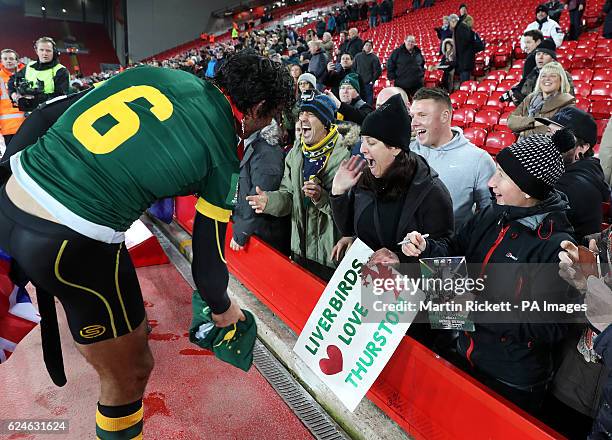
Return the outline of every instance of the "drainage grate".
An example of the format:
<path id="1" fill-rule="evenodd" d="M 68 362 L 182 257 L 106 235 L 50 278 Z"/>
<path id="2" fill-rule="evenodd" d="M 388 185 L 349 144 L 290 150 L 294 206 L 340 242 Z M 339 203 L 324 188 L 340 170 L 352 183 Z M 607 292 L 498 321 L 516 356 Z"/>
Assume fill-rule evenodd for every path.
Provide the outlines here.
<path id="1" fill-rule="evenodd" d="M 329 417 L 325 411 L 314 399 L 293 377 L 263 344 L 257 340 L 254 349 L 254 364 L 260 372 L 268 381 L 286 403 L 310 431 L 316 439 L 325 440 L 347 439 L 351 438 Z"/>
<path id="2" fill-rule="evenodd" d="M 255 366 L 312 434 L 317 440 L 326 440 L 351 439 L 316 401 L 295 379 L 285 368 L 277 358 L 269 351 L 267 347 L 256 339 L 253 354 Z M 196 288 L 192 277 L 190 263 L 187 259 L 171 242 L 162 228 L 144 216 L 143 221 L 156 236 L 170 260 L 192 288 Z"/>

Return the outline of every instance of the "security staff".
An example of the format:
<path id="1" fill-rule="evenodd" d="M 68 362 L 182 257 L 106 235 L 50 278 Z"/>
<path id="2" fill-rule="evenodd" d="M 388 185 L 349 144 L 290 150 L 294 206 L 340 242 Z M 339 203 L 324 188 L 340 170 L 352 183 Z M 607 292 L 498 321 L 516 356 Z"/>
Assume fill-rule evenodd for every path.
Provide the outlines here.
<path id="1" fill-rule="evenodd" d="M 28 110 L 30 111 L 40 104 L 52 98 L 64 95 L 68 93 L 69 85 L 69 73 L 67 69 L 59 63 L 59 57 L 54 40 L 48 37 L 41 37 L 35 43 L 35 48 L 38 59 L 36 62 L 32 61 L 22 70 L 12 77 L 9 83 L 9 91 L 11 98 L 15 103 L 19 103 L 22 110 L 26 105 Z M 42 92 L 23 97 L 18 88 L 25 79 L 31 88 L 35 88 L 40 85 L 42 86 Z M 21 98 L 27 98 L 27 96 L 33 96 L 25 101 Z"/>
<path id="2" fill-rule="evenodd" d="M 8 145 L 11 139 L 24 121 L 24 114 L 16 108 L 13 105 L 8 92 L 8 82 L 11 77 L 25 66 L 18 61 L 18 55 L 13 49 L 3 49 L 0 54 L 0 138 L 4 137 L 4 144 Z M 0 156 L 3 154 L 0 150 Z"/>

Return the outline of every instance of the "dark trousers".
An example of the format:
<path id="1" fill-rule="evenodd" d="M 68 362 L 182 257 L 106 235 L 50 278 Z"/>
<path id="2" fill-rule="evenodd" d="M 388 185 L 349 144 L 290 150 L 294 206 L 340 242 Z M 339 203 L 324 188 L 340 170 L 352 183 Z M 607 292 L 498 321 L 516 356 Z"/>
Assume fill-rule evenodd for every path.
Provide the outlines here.
<path id="1" fill-rule="evenodd" d="M 580 11 L 577 9 L 569 12 L 570 19 L 569 40 L 577 40 L 582 32 L 582 18 L 584 10 Z"/>
<path id="2" fill-rule="evenodd" d="M 469 81 L 471 76 L 471 72 L 469 71 L 460 71 L 459 74 L 459 78 L 461 83 L 466 82 L 464 81 Z"/>
<path id="3" fill-rule="evenodd" d="M 412 103 L 412 99 L 415 93 L 425 85 L 422 84 L 411 87 L 407 87 L 397 86 L 403 89 L 407 94 L 409 98 L 409 99 Z"/>
<path id="4" fill-rule="evenodd" d="M 362 97 L 367 104 L 373 105 L 373 99 L 374 101 L 373 92 L 373 84 L 371 83 L 366 83 L 368 84 L 364 84 L 364 88 L 363 90 Z"/>

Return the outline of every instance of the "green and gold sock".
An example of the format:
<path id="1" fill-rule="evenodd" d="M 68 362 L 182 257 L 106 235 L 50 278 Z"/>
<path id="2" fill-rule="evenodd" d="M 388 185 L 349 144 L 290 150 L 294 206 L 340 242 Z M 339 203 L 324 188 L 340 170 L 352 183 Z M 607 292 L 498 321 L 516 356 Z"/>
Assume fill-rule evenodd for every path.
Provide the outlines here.
<path id="1" fill-rule="evenodd" d="M 143 420 L 143 410 L 142 399 L 126 405 L 116 406 L 106 406 L 98 403 L 96 415 L 96 440 L 142 440 Z"/>

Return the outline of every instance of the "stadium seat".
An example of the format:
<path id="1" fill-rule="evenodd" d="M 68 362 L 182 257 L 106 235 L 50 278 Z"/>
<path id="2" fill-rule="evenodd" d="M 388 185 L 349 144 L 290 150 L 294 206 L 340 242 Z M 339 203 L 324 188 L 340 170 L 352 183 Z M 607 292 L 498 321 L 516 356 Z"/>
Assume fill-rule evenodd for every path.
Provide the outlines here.
<path id="1" fill-rule="evenodd" d="M 469 92 L 473 92 L 476 90 L 478 83 L 479 82 L 471 80 L 469 81 L 465 81 L 461 84 L 460 89 L 461 90 L 467 91 Z"/>
<path id="2" fill-rule="evenodd" d="M 506 79 L 500 83 L 496 89 L 497 92 L 504 92 L 508 91 L 511 87 L 515 85 L 517 81 L 513 80 L 510 80 Z"/>
<path id="3" fill-rule="evenodd" d="M 576 97 L 576 107 L 588 113 L 591 105 L 591 101 L 586 97 L 582 96 L 578 94 Z"/>
<path id="4" fill-rule="evenodd" d="M 612 57 L 608 57 L 610 58 L 595 58 L 593 62 L 593 68 L 596 69 L 606 69 L 610 68 L 611 65 L 612 67 Z"/>
<path id="5" fill-rule="evenodd" d="M 477 147 L 483 148 L 485 144 L 487 136 L 487 132 L 485 129 L 476 127 L 468 127 L 463 130 L 464 136 Z"/>
<path id="6" fill-rule="evenodd" d="M 468 107 L 477 110 L 485 105 L 489 95 L 487 92 L 474 92 L 468 96 L 464 105 L 464 107 Z"/>
<path id="7" fill-rule="evenodd" d="M 496 79 L 486 79 L 482 81 L 481 81 L 477 87 L 476 90 L 478 92 L 485 92 L 488 94 L 496 90 L 499 81 Z"/>
<path id="8" fill-rule="evenodd" d="M 511 145 L 516 141 L 516 137 L 513 133 L 509 132 L 492 132 L 488 134 L 484 149 L 490 154 L 494 156 L 500 151 L 504 148 Z"/>
<path id="9" fill-rule="evenodd" d="M 581 81 L 575 81 L 574 83 L 574 87 L 576 95 L 580 95 L 584 97 L 588 97 L 591 92 L 591 85 L 588 83 Z"/>
<path id="10" fill-rule="evenodd" d="M 496 84 L 506 78 L 505 77 L 507 73 L 505 71 L 501 70 L 496 70 L 489 72 L 486 76 L 485 80 L 496 80 Z"/>
<path id="11" fill-rule="evenodd" d="M 605 100 L 612 98 L 612 81 L 593 81 L 590 83 L 591 87 L 589 98 L 592 100 L 590 101 L 606 99 Z"/>
<path id="12" fill-rule="evenodd" d="M 612 68 L 606 69 L 607 68 L 603 68 L 601 69 L 596 69 L 594 70 L 592 80 L 595 81 L 612 81 Z"/>
<path id="13" fill-rule="evenodd" d="M 598 119 L 600 120 L 596 120 L 597 128 L 598 143 L 601 143 L 601 140 L 606 127 L 609 121 L 608 119 Z"/>
<path id="14" fill-rule="evenodd" d="M 612 113 L 612 97 L 608 99 L 595 100 L 591 102 L 590 112 L 595 119 L 608 119 Z"/>
<path id="15" fill-rule="evenodd" d="M 493 110 L 480 110 L 474 117 L 474 122 L 469 126 L 476 128 L 483 128 L 489 130 L 493 128 L 498 122 L 500 117 L 500 112 Z"/>
<path id="16" fill-rule="evenodd" d="M 451 93 L 450 98 L 454 109 L 456 109 L 460 107 L 464 104 L 466 100 L 469 95 L 469 91 L 460 90 L 458 90 Z"/>
<path id="17" fill-rule="evenodd" d="M 590 69 L 575 69 L 571 71 L 571 76 L 573 81 L 582 81 L 587 82 L 591 80 L 593 75 L 593 71 Z"/>
<path id="18" fill-rule="evenodd" d="M 502 102 L 498 99 L 504 94 L 500 92 L 493 92 L 487 99 L 485 105 L 480 110 L 494 110 L 502 113 L 507 106 L 507 102 Z"/>
<path id="19" fill-rule="evenodd" d="M 453 112 L 452 121 L 454 126 L 463 127 L 467 126 L 474 121 L 475 111 L 471 108 L 460 108 Z"/>

